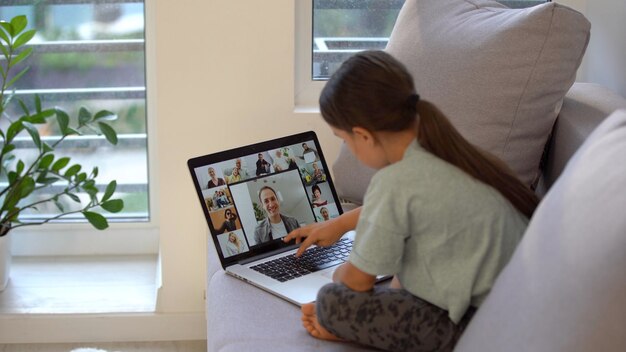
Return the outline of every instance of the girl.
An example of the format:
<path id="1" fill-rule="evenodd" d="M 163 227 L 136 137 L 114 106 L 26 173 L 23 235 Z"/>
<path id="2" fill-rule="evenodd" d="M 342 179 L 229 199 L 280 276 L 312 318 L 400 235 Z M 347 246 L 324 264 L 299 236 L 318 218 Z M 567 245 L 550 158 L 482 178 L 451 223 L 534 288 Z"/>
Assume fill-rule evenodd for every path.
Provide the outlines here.
<path id="1" fill-rule="evenodd" d="M 321 288 L 316 302 L 302 307 L 302 323 L 313 337 L 334 340 L 347 340 L 387 350 L 451 351 L 472 316 L 488 294 L 498 274 L 511 257 L 538 202 L 537 197 L 500 161 L 468 143 L 433 104 L 418 98 L 411 75 L 402 64 L 384 51 L 368 51 L 357 54 L 345 62 L 327 83 L 320 96 L 320 112 L 336 136 L 342 139 L 361 162 L 379 170 L 372 179 L 365 196 L 363 206 L 334 219 L 295 230 L 284 239 L 302 241 L 297 256 L 312 244 L 327 246 L 335 242 L 348 230 L 356 229 L 356 238 L 349 260 L 334 271 L 333 284 Z M 374 287 L 376 275 L 395 275 L 390 287 Z"/>

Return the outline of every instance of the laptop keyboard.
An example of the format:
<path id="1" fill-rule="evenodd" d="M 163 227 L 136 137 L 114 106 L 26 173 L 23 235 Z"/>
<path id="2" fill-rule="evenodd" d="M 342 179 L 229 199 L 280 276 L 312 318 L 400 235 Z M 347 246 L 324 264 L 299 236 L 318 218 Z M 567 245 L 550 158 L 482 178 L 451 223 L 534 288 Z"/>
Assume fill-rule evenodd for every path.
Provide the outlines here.
<path id="1" fill-rule="evenodd" d="M 254 270 L 282 282 L 288 281 L 313 272 L 321 270 L 344 263 L 347 259 L 351 251 L 353 240 L 344 238 L 329 247 L 314 247 L 307 250 L 297 259 L 294 254 L 274 259 L 251 267 Z"/>

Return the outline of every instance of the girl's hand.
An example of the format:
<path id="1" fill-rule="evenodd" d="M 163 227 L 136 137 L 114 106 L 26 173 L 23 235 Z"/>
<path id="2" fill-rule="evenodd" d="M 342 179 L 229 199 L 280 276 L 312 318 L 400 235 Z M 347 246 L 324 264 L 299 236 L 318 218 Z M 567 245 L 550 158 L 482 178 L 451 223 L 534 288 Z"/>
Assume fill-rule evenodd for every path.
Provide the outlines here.
<path id="1" fill-rule="evenodd" d="M 300 256 L 307 248 L 314 244 L 325 247 L 332 245 L 336 242 L 348 231 L 355 229 L 361 209 L 360 207 L 343 214 L 336 218 L 320 223 L 315 223 L 296 229 L 283 238 L 283 242 L 288 242 L 295 238 L 296 243 L 301 243 L 295 257 Z"/>
<path id="2" fill-rule="evenodd" d="M 331 220 L 325 222 L 315 223 L 296 229 L 283 238 L 283 242 L 288 242 L 294 239 L 296 243 L 300 243 L 300 246 L 296 253 L 296 257 L 299 257 L 306 249 L 312 245 L 316 245 L 324 247 L 328 247 L 338 241 L 345 233 Z"/>

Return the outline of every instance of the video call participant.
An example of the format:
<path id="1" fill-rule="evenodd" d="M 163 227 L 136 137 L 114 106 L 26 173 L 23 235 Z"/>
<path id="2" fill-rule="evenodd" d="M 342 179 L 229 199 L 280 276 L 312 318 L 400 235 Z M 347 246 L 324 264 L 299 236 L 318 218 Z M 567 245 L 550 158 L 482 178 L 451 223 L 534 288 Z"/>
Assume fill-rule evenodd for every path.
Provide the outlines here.
<path id="1" fill-rule="evenodd" d="M 320 210 L 320 213 L 323 219 L 323 221 L 327 221 L 330 220 L 329 212 L 327 208 L 326 207 L 322 207 Z"/>
<path id="2" fill-rule="evenodd" d="M 230 232 L 228 236 L 228 241 L 226 245 L 226 256 L 230 256 L 242 253 L 245 250 L 244 245 L 241 240 L 234 232 Z"/>
<path id="3" fill-rule="evenodd" d="M 284 215 L 280 213 L 280 205 L 276 193 L 272 187 L 265 186 L 260 189 L 259 196 L 259 200 L 266 214 L 266 218 L 259 223 L 255 228 L 254 237 L 257 244 L 284 237 L 290 232 L 299 227 L 297 219 Z"/>
<path id="4" fill-rule="evenodd" d="M 270 171 L 270 163 L 264 159 L 263 153 L 259 153 L 258 155 L 258 159 L 256 162 L 256 176 L 259 176 L 263 174 L 268 174 Z"/>
<path id="5" fill-rule="evenodd" d="M 319 159 L 318 153 L 315 149 L 311 148 L 306 144 L 308 143 L 302 143 L 303 153 L 303 155 L 299 157 L 301 159 L 307 161 L 307 160 L 318 161 Z M 313 158 L 307 157 L 308 154 L 312 154 Z"/>
<path id="6" fill-rule="evenodd" d="M 328 204 L 328 201 L 323 198 L 322 199 L 321 191 L 320 187 L 317 185 L 313 185 L 312 188 L 312 203 L 314 207 L 316 207 L 323 206 Z"/>
<path id="7" fill-rule="evenodd" d="M 235 231 L 236 229 L 236 225 L 237 215 L 230 209 L 226 209 L 224 215 L 225 219 L 220 228 L 219 228 L 215 230 L 219 233 L 223 233 L 227 231 Z"/>
<path id="8" fill-rule="evenodd" d="M 219 186 L 225 185 L 225 183 L 224 179 L 220 178 L 219 179 L 216 175 L 215 169 L 213 167 L 209 167 L 208 170 L 208 174 L 210 178 L 209 182 L 208 180 L 207 188 L 211 188 Z"/>

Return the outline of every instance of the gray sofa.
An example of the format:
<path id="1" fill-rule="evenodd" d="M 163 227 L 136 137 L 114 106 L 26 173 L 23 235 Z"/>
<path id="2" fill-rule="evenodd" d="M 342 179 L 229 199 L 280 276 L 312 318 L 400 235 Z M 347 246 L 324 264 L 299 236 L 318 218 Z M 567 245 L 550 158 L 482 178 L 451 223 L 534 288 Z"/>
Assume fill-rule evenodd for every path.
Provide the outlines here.
<path id="1" fill-rule="evenodd" d="M 597 240 L 602 250 L 586 252 L 575 239 L 568 239 L 566 234 L 548 233 L 551 239 L 545 241 L 545 247 L 533 237 L 525 236 L 516 254 L 463 336 L 457 350 L 462 351 L 621 351 L 626 350 L 626 338 L 623 332 L 626 327 L 626 232 L 626 224 L 619 225 L 624 238 L 619 241 L 602 243 L 604 233 L 578 233 L 592 241 Z M 301 326 L 299 308 L 254 287 L 228 276 L 222 271 L 214 248 L 209 245 L 208 254 L 207 302 L 207 338 L 209 351 L 352 351 L 368 350 L 351 344 L 325 342 L 310 337 Z M 568 161 L 593 130 L 614 111 L 626 108 L 626 100 L 605 88 L 595 84 L 577 83 L 572 86 L 566 97 L 552 134 L 543 166 L 542 189 L 549 190 L 561 175 Z M 361 178 L 355 181 L 354 170 L 362 168 L 344 148 L 334 166 L 335 180 L 340 190 L 355 202 L 354 195 L 364 191 L 369 179 L 367 173 L 361 173 Z M 557 279 L 538 275 L 550 267 L 527 268 L 529 257 L 538 265 L 544 262 L 563 271 L 551 274 L 562 276 Z M 625 206 L 616 213 L 606 213 L 604 219 L 595 217 L 596 222 L 605 223 L 611 216 L 625 218 L 626 194 L 622 189 L 615 198 Z M 552 218 L 562 216 L 562 209 L 546 207 L 542 205 L 537 215 Z M 598 272 L 593 272 L 593 264 L 601 262 L 612 249 L 617 252 L 617 257 L 607 264 L 616 265 L 612 269 L 596 264 Z M 597 170 L 598 178 L 613 173 L 612 167 Z M 589 188 L 601 191 L 603 184 L 591 182 Z M 622 148 L 621 159 L 626 166 L 626 148 Z M 626 171 L 620 177 L 626 188 Z M 553 283 L 565 281 L 562 289 Z M 568 268 L 568 260 L 579 264 Z M 581 189 L 570 189 L 566 191 L 576 193 Z"/>

